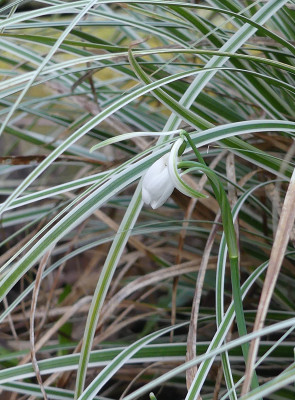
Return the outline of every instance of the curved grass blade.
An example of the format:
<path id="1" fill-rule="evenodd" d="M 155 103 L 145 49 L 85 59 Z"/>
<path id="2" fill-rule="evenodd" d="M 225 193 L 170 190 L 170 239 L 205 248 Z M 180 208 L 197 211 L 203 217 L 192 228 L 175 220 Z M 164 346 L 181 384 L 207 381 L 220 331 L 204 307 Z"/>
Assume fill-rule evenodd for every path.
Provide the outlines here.
<path id="1" fill-rule="evenodd" d="M 92 400 L 99 391 L 126 362 L 128 360 L 143 347 L 160 336 L 170 332 L 172 330 L 185 325 L 186 323 L 172 327 L 168 327 L 156 332 L 154 332 L 136 341 L 129 346 L 125 349 L 111 362 L 107 365 L 89 385 L 83 392 L 79 397 L 78 400 Z"/>

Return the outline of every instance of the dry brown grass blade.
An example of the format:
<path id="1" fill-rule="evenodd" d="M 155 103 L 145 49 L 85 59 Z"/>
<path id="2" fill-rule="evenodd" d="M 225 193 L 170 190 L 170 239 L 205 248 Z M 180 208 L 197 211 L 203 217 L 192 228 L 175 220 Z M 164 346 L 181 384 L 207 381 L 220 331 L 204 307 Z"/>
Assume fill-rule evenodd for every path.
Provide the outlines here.
<path id="1" fill-rule="evenodd" d="M 218 400 L 219 398 L 219 394 L 221 387 L 223 376 L 223 371 L 222 364 L 219 365 L 216 376 L 216 381 L 213 394 L 212 400 Z"/>
<path id="2" fill-rule="evenodd" d="M 158 311 L 148 311 L 150 312 L 142 313 L 139 315 L 137 315 L 129 317 L 118 323 L 116 322 L 112 324 L 105 330 L 99 335 L 95 338 L 94 344 L 95 346 L 102 342 L 116 333 L 122 332 L 123 329 L 138 321 L 141 321 L 149 318 L 156 315 Z"/>
<path id="3" fill-rule="evenodd" d="M 126 254 L 122 260 L 124 259 L 125 263 L 126 264 L 122 267 L 121 271 L 119 271 L 117 276 L 113 279 L 111 287 L 107 296 L 107 299 L 111 299 L 116 292 L 119 286 L 120 286 L 123 279 L 127 274 L 131 267 L 142 257 L 142 253 L 139 251 L 135 251 L 128 254 Z"/>
<path id="4" fill-rule="evenodd" d="M 77 104 L 81 109 L 89 112 L 90 114 L 95 115 L 99 114 L 101 110 L 97 102 L 86 95 L 76 95 L 72 94 L 71 98 L 73 102 Z M 121 134 L 122 133 L 130 132 L 133 130 L 127 124 L 121 121 L 117 116 L 111 115 L 102 123 L 113 131 Z M 46 86 L 47 86 L 53 91 L 59 94 L 68 94 L 68 88 L 56 81 L 54 82 L 50 82 L 46 82 Z M 146 149 L 149 146 L 149 142 L 145 138 L 139 137 L 135 137 L 130 139 L 142 150 Z M 68 131 L 66 129 L 64 132 Z"/>
<path id="5" fill-rule="evenodd" d="M 53 297 L 62 273 L 67 262 L 68 261 L 65 261 L 60 265 L 51 285 L 47 298 L 45 310 L 43 312 L 43 316 L 37 328 L 36 327 L 37 337 L 46 321 L 47 317 Z M 65 256 L 69 254 L 73 249 L 76 243 L 79 239 L 80 234 L 84 228 L 87 222 L 87 220 L 86 220 L 79 226 L 76 233 L 74 237 L 69 243 L 68 248 L 65 254 Z"/>
<path id="6" fill-rule="evenodd" d="M 209 235 L 204 251 L 201 263 L 199 270 L 192 306 L 191 318 L 188 335 L 187 342 L 187 349 L 186 360 L 189 361 L 196 357 L 197 327 L 198 317 L 203 285 L 206 271 L 207 269 L 211 251 L 218 228 L 218 224 L 214 224 Z M 197 366 L 191 368 L 187 370 L 186 375 L 186 379 L 187 389 L 189 389 L 193 381 L 196 374 L 198 368 Z M 220 219 L 220 211 L 216 216 L 215 223 Z M 200 395 L 197 399 L 201 399 Z"/>
<path id="7" fill-rule="evenodd" d="M 278 202 L 278 208 L 279 209 L 275 210 L 275 202 L 271 203 L 273 204 L 272 208 L 273 216 L 273 221 L 274 231 L 276 231 L 277 225 L 277 215 L 279 215 L 281 211 L 281 206 L 280 202 L 279 195 L 281 188 L 282 183 L 283 182 L 279 181 L 275 183 L 274 193 L 275 197 L 279 197 L 278 198 L 277 204 Z M 292 144 L 287 147 L 287 151 L 281 166 L 280 171 L 280 172 L 284 172 L 290 163 L 291 163 L 295 153 L 295 141 L 292 141 Z M 293 237 L 293 233 L 292 231 L 292 235 Z"/>
<path id="8" fill-rule="evenodd" d="M 162 281 L 166 279 L 170 279 L 180 275 L 189 273 L 198 270 L 197 263 L 196 261 L 191 261 L 160 270 L 158 270 L 140 277 L 131 282 L 126 285 L 119 291 L 115 294 L 109 302 L 104 305 L 102 311 L 101 316 L 98 327 L 111 315 L 114 310 L 122 301 L 133 293 L 150 285 L 158 284 Z"/>
<path id="9" fill-rule="evenodd" d="M 178 251 L 176 255 L 176 264 L 180 264 L 182 259 L 182 255 L 185 238 L 187 230 L 188 222 L 186 222 L 190 219 L 197 202 L 197 199 L 191 199 L 185 212 L 184 220 L 185 218 L 185 220 L 182 225 L 182 229 L 179 236 L 178 247 Z M 179 279 L 179 277 L 175 277 L 173 281 L 172 292 L 172 297 L 171 301 L 172 305 L 171 310 L 171 325 L 175 325 L 176 319 L 176 313 L 177 305 L 176 307 L 177 295 L 177 290 Z M 170 340 L 172 343 L 174 335 L 174 333 L 173 329 L 170 333 Z"/>
<path id="10" fill-rule="evenodd" d="M 119 399 L 120 400 L 122 400 L 127 394 L 134 385 L 139 378 L 143 375 L 149 370 L 159 365 L 160 366 L 163 364 L 160 362 L 156 362 L 150 365 L 149 365 L 142 370 L 130 381 L 128 385 L 124 391 L 121 395 Z"/>
<path id="11" fill-rule="evenodd" d="M 10 313 L 7 316 L 7 317 L 11 332 L 15 341 L 18 342 L 19 339 L 16 331 L 14 326 L 14 322 L 12 317 Z M 3 305 L 5 308 L 6 311 L 8 307 L 8 303 L 6 295 L 3 299 Z"/>
<path id="12" fill-rule="evenodd" d="M 48 317 L 53 319 L 57 317 L 62 316 L 67 313 L 71 312 L 72 306 L 72 305 L 68 306 L 67 306 L 55 308 L 50 309 L 47 315 Z M 24 313 L 21 312 L 13 316 L 13 321 L 14 323 L 23 321 L 24 319 L 28 319 L 30 316 L 30 311 L 28 311 Z M 44 311 L 42 308 L 40 310 L 36 310 L 35 314 L 35 318 L 38 319 L 43 317 Z M 79 310 L 79 312 L 83 313 L 87 313 L 88 309 L 89 309 L 89 305 L 85 304 L 85 305 L 81 306 Z M 18 345 L 13 347 L 15 350 L 19 349 Z M 13 341 L 7 343 L 13 345 Z"/>
<path id="13" fill-rule="evenodd" d="M 114 220 L 101 210 L 97 210 L 92 214 L 116 232 L 118 232 L 119 226 Z M 131 244 L 138 250 L 145 254 L 149 252 L 147 247 L 137 239 L 133 237 L 129 237 L 129 241 L 127 241 Z M 73 199 L 76 197 L 71 193 L 66 193 L 69 198 Z"/>
<path id="14" fill-rule="evenodd" d="M 139 315 L 144 315 L 143 312 L 147 312 L 151 315 L 155 314 L 160 312 L 160 308 L 156 308 L 146 303 L 144 304 L 141 302 L 152 294 L 159 288 L 155 286 L 144 292 L 141 296 L 134 300 L 123 300 L 118 308 L 118 312 L 113 322 L 105 328 L 103 324 L 99 326 L 96 331 L 97 335 L 94 340 L 93 344 L 96 346 L 102 341 L 101 337 L 105 336 L 106 338 L 115 332 L 115 330 L 118 330 L 117 326 L 126 320 L 127 317 L 132 311 L 139 312 Z"/>
<path id="15" fill-rule="evenodd" d="M 31 232 L 32 233 L 27 234 L 24 238 L 19 241 L 13 246 L 8 249 L 5 253 L 0 256 L 0 266 L 1 266 L 21 249 L 38 231 L 41 227 L 41 223 L 37 226 L 38 227 Z"/>
<path id="16" fill-rule="evenodd" d="M 254 326 L 253 331 L 257 331 L 263 328 L 266 316 L 270 302 L 281 267 L 292 229 L 294 224 L 295 216 L 295 171 L 294 169 L 291 179 L 284 201 L 281 214 L 272 249 L 269 263 L 259 303 Z M 246 394 L 249 390 L 251 382 L 255 362 L 257 355 L 260 339 L 258 338 L 251 342 L 247 364 L 246 366 L 245 379 L 242 390 L 242 395 Z"/>
<path id="17" fill-rule="evenodd" d="M 45 333 L 42 336 L 39 340 L 35 345 L 35 351 L 37 351 L 41 349 L 46 343 L 71 317 L 73 315 L 77 312 L 85 311 L 85 305 L 89 305 L 92 300 L 92 296 L 86 296 L 82 298 L 78 301 L 78 302 L 71 306 L 66 308 L 68 310 L 64 313 L 63 313 L 61 318 L 55 322 L 55 324 Z M 30 356 L 25 356 L 19 363 L 19 365 L 22 365 L 28 362 L 30 358 Z M 87 311 L 89 310 L 89 306 L 88 307 Z"/>
<path id="18" fill-rule="evenodd" d="M 0 165 L 32 165 L 34 166 L 39 164 L 46 159 L 47 155 L 40 154 L 38 155 L 14 156 L 0 156 Z M 78 156 L 64 155 L 60 155 L 62 156 L 57 157 L 53 163 L 61 162 L 80 162 L 89 164 L 102 165 L 106 165 L 106 162 L 89 158 Z"/>

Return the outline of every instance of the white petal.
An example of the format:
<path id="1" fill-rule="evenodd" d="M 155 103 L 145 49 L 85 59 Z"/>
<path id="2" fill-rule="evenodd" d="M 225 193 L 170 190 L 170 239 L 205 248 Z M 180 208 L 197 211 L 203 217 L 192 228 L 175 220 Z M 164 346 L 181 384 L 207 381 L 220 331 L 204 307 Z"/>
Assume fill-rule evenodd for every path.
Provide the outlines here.
<path id="1" fill-rule="evenodd" d="M 170 178 L 167 164 L 169 159 L 169 154 L 165 154 L 165 155 L 155 162 L 147 171 L 143 178 L 142 183 L 142 198 L 145 203 L 151 205 L 154 209 L 159 207 L 164 204 L 173 191 L 174 187 L 173 183 Z"/>
<path id="2" fill-rule="evenodd" d="M 148 169 L 145 175 L 145 178 L 152 178 L 156 175 L 160 173 L 166 168 L 167 168 L 167 162 L 169 157 L 168 154 L 165 154 L 165 155 L 152 164 Z"/>
<path id="3" fill-rule="evenodd" d="M 150 205 L 150 204 L 152 200 L 152 199 L 148 190 L 145 189 L 145 187 L 142 187 L 142 199 L 144 203 Z"/>
<path id="4" fill-rule="evenodd" d="M 156 200 L 155 198 L 150 204 L 153 209 L 159 208 L 161 206 L 166 202 L 171 195 L 174 189 L 174 186 L 171 182 L 170 184 L 166 184 L 165 188 L 163 188 L 161 196 Z"/>
<path id="5" fill-rule="evenodd" d="M 161 192 L 166 183 L 169 183 L 171 181 L 168 169 L 167 167 L 166 169 L 159 173 L 154 175 L 155 176 L 148 178 L 150 179 L 145 179 L 143 183 L 146 189 L 151 191 L 154 195 L 157 195 L 157 193 Z"/>

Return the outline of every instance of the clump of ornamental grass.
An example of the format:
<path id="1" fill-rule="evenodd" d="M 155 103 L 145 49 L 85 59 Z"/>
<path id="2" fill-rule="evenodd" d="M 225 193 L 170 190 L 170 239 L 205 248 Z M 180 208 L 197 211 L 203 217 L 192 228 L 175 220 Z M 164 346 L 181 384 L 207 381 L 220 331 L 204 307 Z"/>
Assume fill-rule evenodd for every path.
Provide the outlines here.
<path id="1" fill-rule="evenodd" d="M 155 0 L 140 2 L 63 1 L 31 2 L 15 0 L 0 5 L 0 163 L 1 185 L 0 294 L 1 304 L 0 387 L 5 398 L 84 399 L 119 400 L 144 399 L 232 399 L 294 399 L 294 306 L 295 302 L 294 237 L 294 92 L 294 2 L 285 0 L 184 2 Z"/>

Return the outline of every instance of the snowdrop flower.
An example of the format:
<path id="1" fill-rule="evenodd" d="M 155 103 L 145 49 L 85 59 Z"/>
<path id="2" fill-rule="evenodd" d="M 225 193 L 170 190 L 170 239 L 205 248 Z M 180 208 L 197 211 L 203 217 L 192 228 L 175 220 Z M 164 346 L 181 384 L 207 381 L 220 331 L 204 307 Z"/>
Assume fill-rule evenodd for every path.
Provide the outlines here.
<path id="1" fill-rule="evenodd" d="M 142 197 L 143 201 L 154 209 L 155 209 L 163 205 L 170 196 L 175 188 L 184 194 L 192 198 L 205 198 L 208 197 L 198 192 L 185 183 L 178 168 L 178 164 L 181 159 L 179 155 L 183 152 L 181 148 L 184 142 L 183 138 L 179 138 L 172 147 L 170 152 L 166 154 L 154 163 L 147 171 L 143 178 L 142 185 Z"/>
<path id="2" fill-rule="evenodd" d="M 170 153 L 167 153 L 154 163 L 147 171 L 143 178 L 142 185 L 142 198 L 144 202 L 149 205 L 154 209 L 155 209 L 163 205 L 170 196 L 174 189 L 174 185 L 172 181 L 169 173 L 168 164 Z"/>

